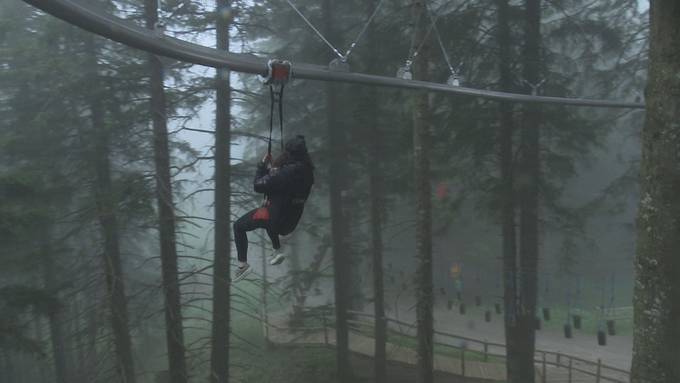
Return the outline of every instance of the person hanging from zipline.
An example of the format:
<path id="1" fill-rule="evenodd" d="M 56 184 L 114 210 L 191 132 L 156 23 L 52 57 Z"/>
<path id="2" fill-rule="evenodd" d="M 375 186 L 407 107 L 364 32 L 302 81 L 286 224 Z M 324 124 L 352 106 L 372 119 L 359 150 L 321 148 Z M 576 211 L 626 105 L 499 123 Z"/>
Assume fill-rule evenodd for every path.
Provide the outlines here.
<path id="1" fill-rule="evenodd" d="M 283 153 L 273 161 L 269 151 L 259 164 L 254 181 L 254 191 L 265 195 L 265 201 L 262 207 L 249 212 L 236 221 L 233 226 L 239 265 L 234 278 L 234 283 L 242 280 L 252 270 L 247 261 L 248 241 L 247 232 L 257 229 L 265 229 L 271 241 L 274 251 L 271 255 L 270 264 L 277 265 L 283 262 L 286 256 L 281 247 L 279 236 L 285 236 L 291 234 L 297 227 L 304 209 L 304 205 L 310 194 L 314 179 L 314 167 L 306 145 L 304 136 L 299 135 L 286 142 Z"/>

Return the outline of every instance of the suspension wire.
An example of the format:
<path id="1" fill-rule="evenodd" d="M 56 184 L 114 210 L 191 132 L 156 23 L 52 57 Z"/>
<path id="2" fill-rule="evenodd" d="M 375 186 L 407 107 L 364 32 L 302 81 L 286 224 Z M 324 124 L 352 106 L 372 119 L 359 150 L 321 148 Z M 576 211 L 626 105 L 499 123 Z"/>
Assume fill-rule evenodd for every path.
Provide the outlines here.
<path id="1" fill-rule="evenodd" d="M 344 57 L 336 47 L 326 39 L 326 38 L 304 15 L 290 0 L 285 0 L 293 9 L 306 23 L 317 35 L 340 59 L 343 59 Z"/>
<path id="2" fill-rule="evenodd" d="M 448 53 L 446 49 L 438 29 L 436 23 L 437 20 L 426 3 L 425 5 L 426 11 L 428 14 L 434 31 L 446 63 L 452 75 L 456 75 L 460 66 L 454 70 Z"/>
<path id="3" fill-rule="evenodd" d="M 377 15 L 383 4 L 385 0 L 380 0 L 374 11 L 355 40 L 351 43 L 349 48 L 343 57 L 346 62 L 353 51 L 353 50 L 361 40 L 371 24 Z"/>
<path id="4" fill-rule="evenodd" d="M 346 62 L 353 51 L 363 37 L 382 7 L 384 0 L 381 0 L 371 15 L 354 41 L 350 45 L 348 49 L 344 55 L 329 41 L 297 7 L 293 4 L 291 0 L 285 0 L 291 7 L 317 35 L 338 57 L 341 61 Z"/>
<path id="5" fill-rule="evenodd" d="M 417 41 L 416 40 L 416 33 L 413 33 L 412 35 L 410 49 L 409 47 L 409 52 L 407 62 L 411 60 L 415 51 Z M 417 18 L 416 22 L 414 26 L 414 30 L 418 28 L 422 17 L 422 14 L 420 14 L 418 20 Z"/>
<path id="6" fill-rule="evenodd" d="M 413 62 L 417 57 L 432 33 L 433 29 L 439 16 L 438 14 L 437 16 L 433 18 L 431 24 L 428 29 L 423 39 L 415 51 L 413 49 L 416 42 L 415 33 L 413 34 L 412 45 L 409 54 L 409 56 L 406 63 L 409 68 Z M 421 13 L 416 24 L 416 29 L 423 16 Z M 429 12 L 426 1 L 425 6 L 425 12 Z"/>

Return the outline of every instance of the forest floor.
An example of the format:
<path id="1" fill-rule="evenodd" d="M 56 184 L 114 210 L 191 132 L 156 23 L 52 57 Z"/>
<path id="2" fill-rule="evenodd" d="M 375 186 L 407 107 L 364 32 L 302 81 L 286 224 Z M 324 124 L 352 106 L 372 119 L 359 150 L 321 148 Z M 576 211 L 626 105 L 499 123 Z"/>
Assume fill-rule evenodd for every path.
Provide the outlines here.
<path id="1" fill-rule="evenodd" d="M 250 368 L 238 376 L 245 382 L 308 383 L 326 382 L 330 383 L 338 381 L 335 366 L 335 350 L 329 347 L 292 345 L 284 347 L 272 347 L 262 353 L 259 357 L 260 365 L 254 368 Z M 374 382 L 374 367 L 373 358 L 352 352 L 350 361 L 353 377 L 352 382 L 361 383 Z M 417 371 L 415 366 L 391 361 L 387 363 L 387 381 L 393 383 L 412 383 L 417 381 Z M 434 383 L 489 383 L 489 380 L 471 378 L 467 378 L 435 370 L 434 377 Z M 252 366 L 254 361 L 249 357 Z"/>

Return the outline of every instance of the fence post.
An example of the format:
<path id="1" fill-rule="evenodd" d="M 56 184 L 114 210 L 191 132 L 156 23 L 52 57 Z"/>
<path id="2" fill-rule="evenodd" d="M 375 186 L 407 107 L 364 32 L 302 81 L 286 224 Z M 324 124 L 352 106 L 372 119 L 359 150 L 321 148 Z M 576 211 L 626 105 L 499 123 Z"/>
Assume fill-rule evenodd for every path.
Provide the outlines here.
<path id="1" fill-rule="evenodd" d="M 461 350 L 461 373 L 462 377 L 464 377 L 466 376 L 465 365 L 465 355 L 466 349 L 464 346 Z"/>
<path id="2" fill-rule="evenodd" d="M 547 381 L 546 354 L 545 352 L 542 352 L 542 383 L 546 383 Z"/>
<path id="3" fill-rule="evenodd" d="M 327 345 L 329 344 L 328 335 L 328 330 L 327 321 L 325 313 L 325 310 L 322 310 L 322 319 L 324 330 L 324 344 Z"/>
<path id="4" fill-rule="evenodd" d="M 484 348 L 484 361 L 487 362 L 488 362 L 488 344 L 486 340 L 485 340 L 483 344 Z"/>
<path id="5" fill-rule="evenodd" d="M 572 383 L 572 368 L 573 360 L 570 356 L 569 358 L 568 369 L 568 383 Z"/>
<path id="6" fill-rule="evenodd" d="M 267 305 L 268 289 L 266 260 L 264 239 L 260 239 L 260 245 L 262 257 L 262 282 L 261 299 L 262 303 L 261 308 L 261 319 L 263 326 L 263 330 L 265 341 L 265 347 L 270 347 L 269 333 L 268 310 Z"/>
<path id="7" fill-rule="evenodd" d="M 600 383 L 601 381 L 601 375 L 602 363 L 601 359 L 598 359 L 597 367 L 596 382 L 596 383 Z"/>

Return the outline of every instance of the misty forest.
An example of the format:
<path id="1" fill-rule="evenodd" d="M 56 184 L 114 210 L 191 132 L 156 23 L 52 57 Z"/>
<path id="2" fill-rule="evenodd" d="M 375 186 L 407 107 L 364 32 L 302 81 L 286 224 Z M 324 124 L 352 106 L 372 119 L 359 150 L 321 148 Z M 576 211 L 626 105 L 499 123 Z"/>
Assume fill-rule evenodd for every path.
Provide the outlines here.
<path id="1" fill-rule="evenodd" d="M 319 382 L 434 383 L 680 383 L 680 1 L 667 0 L 0 0 L 0 383 L 315 383 Z"/>

